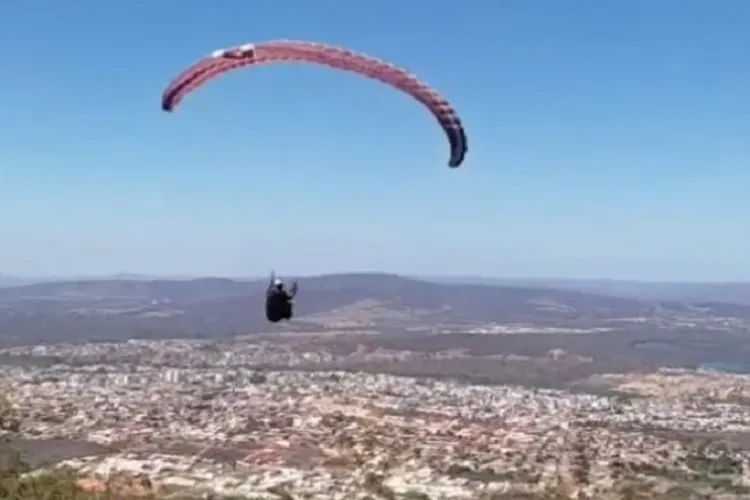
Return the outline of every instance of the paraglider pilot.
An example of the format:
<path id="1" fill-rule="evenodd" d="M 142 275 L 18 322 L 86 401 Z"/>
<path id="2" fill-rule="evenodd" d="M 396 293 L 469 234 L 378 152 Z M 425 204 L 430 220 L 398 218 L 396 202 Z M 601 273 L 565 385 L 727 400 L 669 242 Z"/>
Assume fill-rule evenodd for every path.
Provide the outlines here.
<path id="1" fill-rule="evenodd" d="M 274 323 L 284 320 L 290 320 L 293 316 L 293 300 L 296 295 L 298 287 L 295 281 L 287 292 L 285 288 L 283 282 L 272 273 L 270 282 L 267 290 L 265 307 L 267 320 Z"/>

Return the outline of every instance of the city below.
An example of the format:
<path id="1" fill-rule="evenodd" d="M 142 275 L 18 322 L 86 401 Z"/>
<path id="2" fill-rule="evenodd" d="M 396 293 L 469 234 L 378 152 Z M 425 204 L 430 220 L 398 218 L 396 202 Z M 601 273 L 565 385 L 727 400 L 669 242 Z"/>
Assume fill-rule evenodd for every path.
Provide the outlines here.
<path id="1" fill-rule="evenodd" d="M 614 298 L 575 291 L 496 287 L 493 302 L 499 310 L 515 309 L 513 321 L 504 322 L 467 306 L 446 292 L 436 301 L 415 298 L 415 291 L 375 289 L 349 302 L 302 314 L 296 323 L 212 338 L 196 329 L 190 338 L 128 338 L 108 341 L 84 339 L 23 343 L 9 330 L 0 353 L 4 436 L 34 473 L 72 467 L 80 487 L 94 492 L 116 488 L 131 498 L 161 495 L 171 498 L 363 499 L 368 498 L 472 499 L 489 498 L 635 498 L 750 498 L 750 376 L 705 369 L 719 357 L 728 354 L 727 363 L 739 363 L 748 333 L 746 306 Z M 55 299 L 33 297 L 33 286 L 0 289 L 7 330 L 32 316 L 38 323 L 55 314 L 86 322 L 97 315 L 117 327 L 140 316 L 144 325 L 161 312 L 197 307 L 172 296 L 92 297 L 86 284 L 68 285 Z M 401 297 L 388 302 L 386 293 Z"/>

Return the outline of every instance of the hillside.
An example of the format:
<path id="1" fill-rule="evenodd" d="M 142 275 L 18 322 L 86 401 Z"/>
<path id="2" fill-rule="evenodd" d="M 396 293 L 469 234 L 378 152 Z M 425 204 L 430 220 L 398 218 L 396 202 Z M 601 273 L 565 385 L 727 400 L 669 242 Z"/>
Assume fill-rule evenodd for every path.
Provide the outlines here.
<path id="1" fill-rule="evenodd" d="M 483 284 L 495 286 L 517 286 L 564 289 L 643 300 L 706 302 L 726 302 L 750 305 L 750 283 L 744 282 L 648 282 L 628 280 L 602 279 L 518 279 L 475 277 L 468 276 L 464 277 L 434 277 L 424 278 L 438 283 L 453 284 L 467 283 L 472 284 Z"/>
<path id="2" fill-rule="evenodd" d="M 750 307 L 722 304 L 702 304 L 700 309 L 683 302 L 655 302 L 554 288 L 465 284 L 443 284 L 387 274 L 340 274 L 300 278 L 300 296 L 297 302 L 297 321 L 273 329 L 346 328 L 401 329 L 480 328 L 495 324 L 529 324 L 540 328 L 552 326 L 570 328 L 612 327 L 613 321 L 624 329 L 637 322 L 659 325 L 681 317 L 686 321 L 701 320 L 716 315 L 750 318 Z M 164 337 L 175 336 L 198 337 L 268 330 L 262 311 L 266 281 L 244 281 L 216 278 L 189 280 L 149 280 L 117 279 L 39 283 L 0 289 L 0 338 L 7 342 L 119 339 L 137 337 Z"/>
<path id="3" fill-rule="evenodd" d="M 478 276 L 411 276 L 413 278 L 440 284 L 464 284 L 506 287 L 547 288 L 578 291 L 594 294 L 654 301 L 667 301 L 733 303 L 750 305 L 750 282 L 691 282 L 645 281 L 610 279 L 516 278 L 497 278 Z M 0 274 L 0 288 L 42 283 L 83 282 L 155 281 L 159 282 L 186 281 L 202 281 L 200 277 L 180 276 L 153 276 L 125 273 L 110 276 L 82 277 L 29 278 Z M 254 279 L 242 278 L 240 282 L 254 281 Z"/>

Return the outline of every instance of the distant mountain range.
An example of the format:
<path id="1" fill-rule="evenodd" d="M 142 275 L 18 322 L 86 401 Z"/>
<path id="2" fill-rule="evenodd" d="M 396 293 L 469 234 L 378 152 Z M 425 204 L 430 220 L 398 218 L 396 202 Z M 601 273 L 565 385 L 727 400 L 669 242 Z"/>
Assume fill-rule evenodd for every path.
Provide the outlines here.
<path id="1" fill-rule="evenodd" d="M 33 284 L 40 283 L 51 283 L 69 281 L 96 281 L 119 280 L 137 280 L 141 281 L 162 280 L 189 280 L 202 278 L 199 276 L 173 276 L 169 275 L 161 276 L 155 276 L 133 273 L 121 273 L 112 275 L 101 275 L 89 276 L 85 275 L 79 276 L 56 276 L 34 277 L 23 277 L 5 274 L 0 274 L 0 288 Z"/>
<path id="2" fill-rule="evenodd" d="M 468 283 L 501 286 L 517 286 L 550 288 L 574 290 L 607 295 L 633 298 L 643 300 L 688 301 L 701 302 L 725 302 L 743 304 L 750 304 L 750 282 L 652 282 L 606 279 L 513 279 L 478 277 L 438 277 L 422 278 L 441 283 L 453 284 L 460 283 Z"/>
<path id="3" fill-rule="evenodd" d="M 570 290 L 642 300 L 708 302 L 724 302 L 750 305 L 750 282 L 653 282 L 606 279 L 501 278 L 474 276 L 413 276 L 412 278 L 440 284 L 467 285 L 481 285 L 507 287 L 546 288 Z M 34 278 L 26 278 L 0 274 L 0 288 L 40 283 L 75 281 L 102 281 L 125 280 L 148 281 L 185 281 L 211 279 L 197 276 L 155 276 L 127 273 L 108 276 L 97 276 Z M 261 281 L 266 278 L 250 277 L 246 278 L 233 278 L 233 281 L 244 282 Z"/>
<path id="4" fill-rule="evenodd" d="M 203 337 L 274 330 L 371 329 L 382 331 L 469 331 L 493 328 L 499 324 L 523 324 L 542 329 L 551 326 L 570 329 L 603 328 L 674 328 L 675 324 L 690 325 L 709 317 L 750 319 L 750 306 L 707 301 L 647 300 L 545 286 L 453 283 L 448 284 L 387 274 L 370 273 L 329 275 L 300 278 L 300 296 L 296 304 L 297 319 L 294 323 L 271 326 L 264 320 L 263 307 L 266 280 L 236 280 L 220 278 L 179 279 L 98 279 L 43 282 L 0 288 L 0 341 L 16 343 L 82 340 L 119 340 L 136 337 Z"/>

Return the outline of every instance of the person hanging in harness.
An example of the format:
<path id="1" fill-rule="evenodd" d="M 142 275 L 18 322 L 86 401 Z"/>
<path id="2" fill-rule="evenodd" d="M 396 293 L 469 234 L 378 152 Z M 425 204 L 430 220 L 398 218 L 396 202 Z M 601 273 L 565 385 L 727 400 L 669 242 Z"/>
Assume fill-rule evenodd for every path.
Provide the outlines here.
<path id="1" fill-rule="evenodd" d="M 266 317 L 269 322 L 276 323 L 283 320 L 290 320 L 293 316 L 293 300 L 297 293 L 298 287 L 297 282 L 293 282 L 292 286 L 288 291 L 285 289 L 283 281 L 275 277 L 274 273 L 272 273 L 270 282 L 267 290 L 265 307 Z"/>

